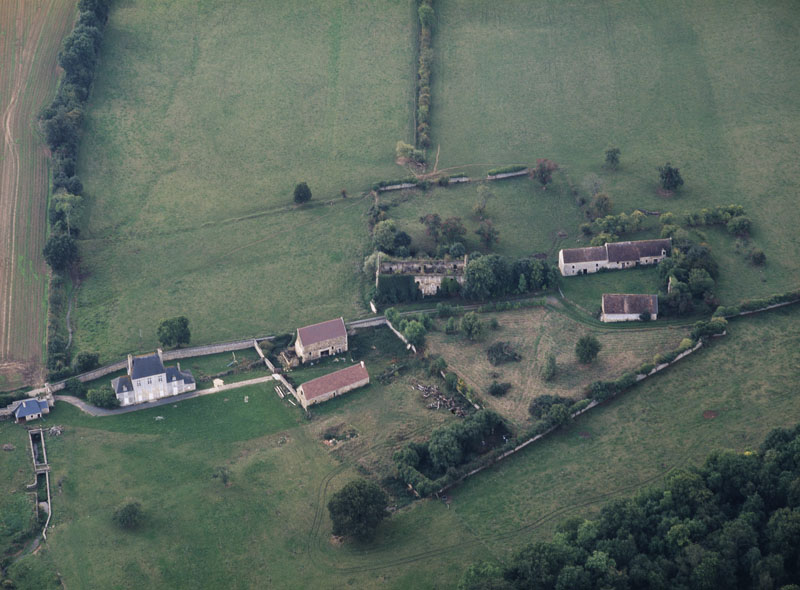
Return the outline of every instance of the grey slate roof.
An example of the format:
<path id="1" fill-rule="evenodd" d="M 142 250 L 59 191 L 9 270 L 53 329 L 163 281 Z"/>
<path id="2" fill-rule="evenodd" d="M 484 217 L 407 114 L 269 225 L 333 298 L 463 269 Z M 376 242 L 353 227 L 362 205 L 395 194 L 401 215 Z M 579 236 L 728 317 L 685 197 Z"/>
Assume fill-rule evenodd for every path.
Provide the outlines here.
<path id="1" fill-rule="evenodd" d="M 192 375 L 190 371 L 181 371 L 176 367 L 166 367 L 166 378 L 167 384 L 177 380 L 183 379 L 185 384 L 190 384 L 195 382 Z"/>
<path id="2" fill-rule="evenodd" d="M 133 358 L 133 367 L 130 376 L 132 380 L 144 378 L 165 373 L 165 369 L 162 361 L 157 353 L 156 354 Z"/>
<path id="3" fill-rule="evenodd" d="M 609 314 L 640 314 L 644 312 L 658 315 L 658 296 L 646 294 L 603 294 L 602 299 L 602 308 L 604 313 Z"/>
<path id="4" fill-rule="evenodd" d="M 126 375 L 113 379 L 111 382 L 115 394 L 119 394 L 125 392 L 129 392 L 133 391 L 132 383 L 129 377 Z"/>
<path id="5" fill-rule="evenodd" d="M 47 402 L 33 399 L 23 401 L 16 409 L 14 413 L 16 418 L 26 417 L 30 415 L 38 414 L 43 411 L 42 405 L 47 409 Z"/>

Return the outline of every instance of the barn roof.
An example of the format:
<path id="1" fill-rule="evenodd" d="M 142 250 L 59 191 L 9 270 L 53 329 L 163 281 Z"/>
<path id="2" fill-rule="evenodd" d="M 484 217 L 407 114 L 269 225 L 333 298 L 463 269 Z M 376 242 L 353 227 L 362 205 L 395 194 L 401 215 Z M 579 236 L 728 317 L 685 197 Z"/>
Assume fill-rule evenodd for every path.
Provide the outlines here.
<path id="1" fill-rule="evenodd" d="M 598 247 L 591 247 L 567 249 L 562 249 L 562 255 L 564 263 L 578 263 L 599 261 L 603 261 L 607 260 L 606 248 L 603 245 Z"/>
<path id="2" fill-rule="evenodd" d="M 650 257 L 661 256 L 663 249 L 668 251 L 671 247 L 671 238 L 663 239 L 635 241 L 615 242 L 606 244 L 609 262 L 637 261 L 641 258 L 646 257 Z"/>
<path id="3" fill-rule="evenodd" d="M 133 366 L 130 374 L 131 379 L 139 379 L 165 373 L 165 369 L 162 361 L 158 353 L 155 353 L 151 355 L 136 357 L 133 358 Z"/>
<path id="4" fill-rule="evenodd" d="M 305 398 L 309 401 L 315 398 L 358 382 L 369 378 L 368 373 L 362 362 L 350 367 L 317 378 L 304 383 L 300 385 L 303 391 Z"/>
<path id="5" fill-rule="evenodd" d="M 298 329 L 298 337 L 304 347 L 312 344 L 346 336 L 347 334 L 343 318 L 340 318 L 304 327 Z"/>
<path id="6" fill-rule="evenodd" d="M 646 294 L 602 294 L 602 305 L 603 313 L 608 314 L 639 314 L 643 313 L 658 314 L 658 296 Z"/>

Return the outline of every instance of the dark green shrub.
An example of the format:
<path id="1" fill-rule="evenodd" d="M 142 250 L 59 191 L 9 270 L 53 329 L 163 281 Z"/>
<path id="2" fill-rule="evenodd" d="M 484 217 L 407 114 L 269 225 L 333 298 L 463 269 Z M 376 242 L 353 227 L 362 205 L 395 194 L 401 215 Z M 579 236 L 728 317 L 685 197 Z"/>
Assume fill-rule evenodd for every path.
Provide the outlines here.
<path id="1" fill-rule="evenodd" d="M 507 382 L 501 382 L 493 381 L 489 386 L 487 391 L 489 395 L 496 397 L 500 397 L 505 395 L 512 386 L 512 384 Z"/>

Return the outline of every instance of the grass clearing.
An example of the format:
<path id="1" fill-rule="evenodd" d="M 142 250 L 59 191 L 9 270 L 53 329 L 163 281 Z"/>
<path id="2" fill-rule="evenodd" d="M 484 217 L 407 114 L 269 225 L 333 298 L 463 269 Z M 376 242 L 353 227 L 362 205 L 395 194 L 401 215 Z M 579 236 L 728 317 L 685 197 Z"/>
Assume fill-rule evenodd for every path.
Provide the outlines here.
<path id="1" fill-rule="evenodd" d="M 654 355 L 675 349 L 688 332 L 685 327 L 628 326 L 624 329 L 587 326 L 551 308 L 534 308 L 524 310 L 480 315 L 482 321 L 497 319 L 500 329 L 487 331 L 484 342 L 470 343 L 461 335 L 448 335 L 440 331 L 428 335 L 428 350 L 444 357 L 450 369 L 454 371 L 479 393 L 486 406 L 500 413 L 518 427 L 530 424 L 528 406 L 535 397 L 547 394 L 583 399 L 585 387 L 594 381 L 614 379 L 646 362 L 651 362 Z M 595 362 L 589 365 L 578 364 L 575 354 L 575 344 L 580 337 L 588 333 L 593 334 L 600 341 L 602 348 Z M 520 361 L 491 366 L 485 351 L 491 344 L 499 341 L 509 342 L 522 357 Z M 543 382 L 540 376 L 541 369 L 550 353 L 556 355 L 557 375 L 551 382 Z M 511 383 L 512 387 L 504 397 L 493 397 L 487 393 L 488 386 L 494 381 Z"/>
<path id="2" fill-rule="evenodd" d="M 298 8 L 275 2 L 232 7 L 183 1 L 169 6 L 150 1 L 113 7 L 86 124 L 79 168 L 90 199 L 88 222 L 81 236 L 81 252 L 88 275 L 80 288 L 76 313 L 78 349 L 101 351 L 104 359 L 155 346 L 155 330 L 160 318 L 183 314 L 191 320 L 195 343 L 282 331 L 343 314 L 350 318 L 364 311 L 355 289 L 366 237 L 364 215 L 369 203 L 355 198 L 376 179 L 398 175 L 393 155 L 395 142 L 411 134 L 413 35 L 411 2 L 358 2 L 348 5 L 314 2 Z M 307 181 L 314 195 L 311 205 L 297 211 L 290 203 L 295 182 Z M 339 196 L 342 188 L 351 196 L 346 201 Z"/>
<path id="3" fill-rule="evenodd" d="M 777 1 L 765 5 L 745 0 L 721 7 L 708 2 L 646 6 L 626 1 L 611 5 L 583 2 L 552 4 L 517 1 L 489 4 L 476 0 L 443 0 L 437 4 L 436 59 L 434 71 L 432 123 L 434 149 L 441 145 L 439 168 L 477 164 L 471 175 L 495 165 L 533 162 L 537 157 L 556 160 L 577 185 L 589 174 L 599 174 L 619 213 L 641 207 L 651 210 L 695 210 L 705 206 L 741 203 L 754 223 L 753 240 L 766 252 L 769 263 L 762 271 L 740 273 L 738 260 L 722 268 L 725 275 L 719 290 L 724 303 L 784 291 L 800 284 L 800 239 L 795 229 L 800 223 L 800 211 L 793 205 L 800 168 L 797 159 L 800 116 L 794 98 L 800 90 L 800 72 L 795 39 L 800 17 L 791 2 Z M 668 161 L 679 167 L 687 184 L 673 198 L 665 199 L 657 194 L 657 167 Z M 620 171 L 615 173 L 603 170 L 603 152 L 609 144 L 622 148 Z M 551 231 L 557 228 L 537 226 L 534 231 Z"/>

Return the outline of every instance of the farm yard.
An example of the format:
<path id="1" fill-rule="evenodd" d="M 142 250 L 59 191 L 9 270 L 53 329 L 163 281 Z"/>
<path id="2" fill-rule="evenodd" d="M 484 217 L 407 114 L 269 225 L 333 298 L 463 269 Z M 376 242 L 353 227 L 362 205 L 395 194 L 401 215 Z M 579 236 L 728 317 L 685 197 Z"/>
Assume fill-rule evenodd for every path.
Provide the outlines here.
<path id="1" fill-rule="evenodd" d="M 268 382 L 117 415 L 92 417 L 60 401 L 41 424 L 63 426 L 63 434 L 47 437 L 54 515 L 42 548 L 24 557 L 31 472 L 23 428 L 0 421 L 0 472 L 0 575 L 22 588 L 215 588 L 219 587 L 456 588 L 466 567 L 481 559 L 502 563 L 530 541 L 547 540 L 566 517 L 592 518 L 607 501 L 660 485 L 676 471 L 697 465 L 713 450 L 753 451 L 773 428 L 797 424 L 796 382 L 800 376 L 800 306 L 731 319 L 726 332 L 674 365 L 564 424 L 552 433 L 429 500 L 417 497 L 394 452 L 418 453 L 424 477 L 459 479 L 467 462 L 547 422 L 529 418 L 529 403 L 545 394 L 582 398 L 590 382 L 613 379 L 675 348 L 714 306 L 799 288 L 800 246 L 796 201 L 800 74 L 796 38 L 800 15 L 787 0 L 662 5 L 435 0 L 428 26 L 416 0 L 235 4 L 139 0 L 113 3 L 83 121 L 79 166 L 87 207 L 77 238 L 81 258 L 70 283 L 72 352 L 97 351 L 102 364 L 156 348 L 156 327 L 163 318 L 185 314 L 191 322 L 192 345 L 275 334 L 283 347 L 298 326 L 341 316 L 349 320 L 368 316 L 372 277 L 364 261 L 378 243 L 371 232 L 378 219 L 391 218 L 421 254 L 439 248 L 419 219 L 428 214 L 462 218 L 466 251 L 555 261 L 559 249 L 588 245 L 586 223 L 592 185 L 610 194 L 614 214 L 640 209 L 681 214 L 719 205 L 742 204 L 753 228 L 741 236 L 712 225 L 686 228 L 691 239 L 710 248 L 720 274 L 700 313 L 643 324 L 607 325 L 595 320 L 603 292 L 655 293 L 664 283 L 654 267 L 564 278 L 531 307 L 477 315 L 488 327 L 481 343 L 446 333 L 440 318 L 415 356 L 385 327 L 350 334 L 348 352 L 285 372 L 295 386 L 363 359 L 371 384 L 303 411 Z M 0 88 L 4 130 L 20 139 L 3 143 L 0 227 L 0 391 L 42 378 L 46 279 L 41 259 L 46 202 L 22 196 L 48 193 L 47 161 L 33 122 L 53 85 L 55 52 L 74 15 L 74 2 L 13 0 L 0 6 L 0 66 Z M 395 145 L 431 134 L 427 169 L 482 178 L 490 169 L 550 158 L 560 165 L 547 189 L 529 178 L 444 186 L 433 177 L 417 190 L 377 193 L 372 184 L 411 175 Z M 390 515 L 368 542 L 334 536 L 327 505 L 332 494 L 357 477 L 375 482 L 389 495 Z M 432 461 L 435 433 L 457 438 L 472 428 L 473 407 L 424 355 L 439 355 L 478 395 L 476 401 L 503 416 L 510 426 L 480 432 L 464 463 Z M 269 375 L 253 350 L 197 357 L 182 359 L 202 390 L 224 372 L 225 383 Z M 145 517 L 138 529 L 122 531 L 111 516 L 129 498 L 142 502 Z M 603 347 L 593 364 L 577 364 L 574 344 L 584 333 L 596 336 Z M 687 183 L 673 193 L 659 188 L 657 167 L 669 161 L 679 167 Z M 487 347 L 506 341 L 521 359 L 496 366 L 489 363 Z M 500 241 L 485 246 L 475 234 L 483 216 L 492 220 Z M 658 237 L 661 229 L 654 213 L 626 240 Z M 303 206 L 292 203 L 292 189 L 300 180 L 309 183 L 314 198 Z M 502 297 L 542 296 L 514 280 Z M 622 148 L 617 170 L 602 164 L 608 146 Z M 539 373 L 550 354 L 556 358 L 556 376 L 546 382 Z M 415 79 L 428 58 L 433 65 L 431 88 Z M 4 32 L 13 20 L 16 34 L 37 51 L 27 53 Z M 437 299 L 397 306 L 400 311 L 433 308 Z M 486 393 L 493 381 L 512 384 L 503 397 Z M 754 247 L 766 252 L 766 264 L 750 261 Z M 488 188 L 485 213 L 473 210 Z M 430 92 L 430 113 L 417 102 Z M 107 386 L 111 374 L 89 386 Z"/>
<path id="2" fill-rule="evenodd" d="M 651 363 L 654 356 L 677 348 L 682 339 L 688 335 L 688 329 L 680 326 L 666 327 L 654 325 L 625 329 L 585 326 L 554 309 L 534 308 L 519 311 L 481 314 L 481 320 L 486 322 L 497 319 L 499 329 L 486 331 L 485 340 L 472 343 L 462 334 L 448 335 L 442 330 L 429 335 L 428 352 L 440 355 L 448 362 L 448 369 L 455 372 L 478 392 L 486 406 L 496 411 L 517 426 L 524 426 L 530 422 L 528 407 L 533 398 L 546 394 L 582 399 L 584 391 L 592 381 L 613 379 L 646 363 Z M 597 337 L 602 347 L 597 359 L 589 365 L 579 365 L 575 353 L 575 344 L 581 336 L 588 333 Z M 494 366 L 488 360 L 486 349 L 495 342 L 508 342 L 521 359 L 517 362 L 509 362 Z M 543 365 L 550 354 L 555 355 L 557 366 L 556 376 L 549 382 L 544 382 L 540 375 Z M 511 383 L 511 389 L 501 397 L 493 397 L 486 392 L 493 381 Z"/>
<path id="3" fill-rule="evenodd" d="M 437 414 L 427 410 L 403 377 L 384 387 L 375 383 L 318 409 L 310 423 L 302 419 L 300 411 L 277 398 L 269 384 L 111 418 L 90 418 L 68 405 L 58 404 L 46 423 L 64 425 L 64 435 L 47 440 L 54 485 L 54 520 L 46 551 L 20 562 L 10 571 L 58 585 L 41 572 L 58 571 L 65 583 L 87 587 L 210 587 L 234 577 L 242 585 L 417 588 L 454 587 L 465 566 L 479 557 L 501 559 L 531 539 L 548 539 L 556 523 L 568 516 L 591 516 L 607 499 L 626 496 L 647 485 L 656 485 L 673 470 L 697 464 L 711 449 L 752 450 L 771 428 L 796 423 L 793 387 L 797 377 L 800 311 L 795 307 L 733 321 L 729 335 L 665 372 L 582 417 L 560 431 L 448 492 L 448 504 L 434 500 L 401 505 L 369 545 L 332 543 L 324 503 L 333 490 L 358 473 L 375 478 L 374 465 Z M 145 505 L 146 519 L 140 531 L 125 534 L 111 525 L 110 511 L 126 496 L 135 496 Z M 368 363 L 381 367 L 398 359 L 391 344 L 379 335 L 358 345 L 368 351 Z M 345 439 L 330 447 L 322 443 L 330 430 Z M 8 441 L 13 425 L 0 422 L 0 438 Z M 388 347 L 383 361 L 371 347 Z M 16 464 L 4 461 L 3 474 Z"/>
<path id="4" fill-rule="evenodd" d="M 44 377 L 41 369 L 45 334 L 47 270 L 41 252 L 47 232 L 46 212 L 49 187 L 48 168 L 48 153 L 38 138 L 34 119 L 53 93 L 57 82 L 56 57 L 63 37 L 71 29 L 75 0 L 6 0 L 0 6 L 0 103 L 3 142 L 0 151 L 0 390 L 6 390 L 40 381 Z"/>

